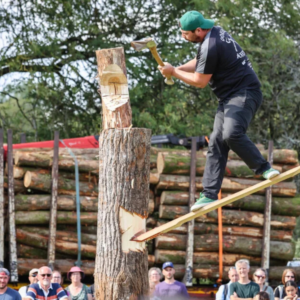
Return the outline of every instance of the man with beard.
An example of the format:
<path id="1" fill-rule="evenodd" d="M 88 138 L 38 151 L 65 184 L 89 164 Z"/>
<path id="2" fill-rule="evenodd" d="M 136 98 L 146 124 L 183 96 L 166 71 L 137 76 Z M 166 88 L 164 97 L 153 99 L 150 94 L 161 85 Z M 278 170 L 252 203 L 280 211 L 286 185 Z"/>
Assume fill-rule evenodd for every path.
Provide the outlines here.
<path id="1" fill-rule="evenodd" d="M 266 179 L 270 179 L 280 174 L 263 158 L 255 144 L 245 135 L 249 125 L 263 101 L 259 80 L 250 62 L 245 53 L 236 41 L 222 28 L 214 25 L 214 21 L 204 18 L 202 14 L 197 11 L 187 11 L 180 19 L 179 25 L 182 37 L 189 42 L 199 43 L 197 56 L 185 64 L 175 68 L 169 63 L 158 67 L 164 77 L 172 76 L 187 84 L 203 89 L 208 83 L 218 99 L 219 103 L 214 122 L 213 131 L 210 137 L 203 180 L 203 190 L 195 204 L 191 207 L 191 211 L 195 211 L 208 204 L 217 200 L 224 176 L 229 150 L 233 150 L 248 166 L 256 174 L 261 174 Z"/>
<path id="2" fill-rule="evenodd" d="M 60 299 L 64 299 L 68 298 L 68 297 L 62 287 L 57 283 L 51 283 L 52 275 L 52 271 L 49 267 L 45 266 L 44 266 L 39 269 L 38 274 L 38 283 L 31 284 L 28 289 L 26 299 L 36 300 L 35 299 L 41 300 L 45 300 L 49 299 L 53 300 Z"/>
<path id="3" fill-rule="evenodd" d="M 165 278 L 166 279 L 162 282 L 156 285 L 154 293 L 154 299 L 169 300 L 169 299 L 176 300 L 188 299 L 189 297 L 187 290 L 185 285 L 180 282 L 176 281 L 174 278 L 175 270 L 172 262 L 165 262 L 162 267 L 163 271 L 162 272 Z"/>
<path id="4" fill-rule="evenodd" d="M 0 300 L 20 300 L 22 299 L 19 293 L 16 291 L 8 287 L 7 286 L 8 283 L 10 278 L 10 273 L 7 269 L 3 268 L 0 268 Z"/>

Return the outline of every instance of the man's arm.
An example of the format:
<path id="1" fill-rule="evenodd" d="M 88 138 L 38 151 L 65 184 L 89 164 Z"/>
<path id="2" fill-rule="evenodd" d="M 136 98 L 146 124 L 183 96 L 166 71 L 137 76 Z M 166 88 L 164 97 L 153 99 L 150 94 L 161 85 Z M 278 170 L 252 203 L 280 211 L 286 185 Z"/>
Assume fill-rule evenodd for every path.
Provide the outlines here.
<path id="1" fill-rule="evenodd" d="M 207 85 L 210 80 L 212 76 L 212 74 L 203 74 L 195 72 L 191 73 L 184 71 L 174 67 L 168 63 L 167 64 L 166 62 L 164 67 L 160 66 L 158 68 L 164 77 L 172 76 L 188 84 L 199 88 L 203 88 Z"/>
<path id="2" fill-rule="evenodd" d="M 195 72 L 196 64 L 196 58 L 194 58 L 194 59 L 183 65 L 176 67 L 176 69 L 187 72 L 191 73 Z"/>

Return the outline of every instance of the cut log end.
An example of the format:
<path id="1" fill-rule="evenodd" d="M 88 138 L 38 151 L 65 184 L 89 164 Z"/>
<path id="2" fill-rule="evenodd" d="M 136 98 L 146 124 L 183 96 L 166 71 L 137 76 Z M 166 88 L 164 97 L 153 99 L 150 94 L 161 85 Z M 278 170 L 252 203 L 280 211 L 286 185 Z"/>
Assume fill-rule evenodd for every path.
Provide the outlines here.
<path id="1" fill-rule="evenodd" d="M 120 206 L 119 214 L 121 233 L 122 231 L 122 250 L 125 254 L 131 251 L 134 252 L 145 252 L 146 248 L 145 242 L 139 243 L 141 242 L 136 242 L 130 239 L 133 237 L 133 236 L 146 231 L 146 219 L 141 217 L 136 214 L 130 212 L 121 207 Z"/>
<path id="2" fill-rule="evenodd" d="M 26 188 L 30 186 L 31 182 L 32 176 L 30 171 L 27 171 L 24 176 L 24 185 Z"/>
<path id="3" fill-rule="evenodd" d="M 160 175 L 163 171 L 165 166 L 164 158 L 164 154 L 162 153 L 158 153 L 157 160 L 157 170 Z"/>

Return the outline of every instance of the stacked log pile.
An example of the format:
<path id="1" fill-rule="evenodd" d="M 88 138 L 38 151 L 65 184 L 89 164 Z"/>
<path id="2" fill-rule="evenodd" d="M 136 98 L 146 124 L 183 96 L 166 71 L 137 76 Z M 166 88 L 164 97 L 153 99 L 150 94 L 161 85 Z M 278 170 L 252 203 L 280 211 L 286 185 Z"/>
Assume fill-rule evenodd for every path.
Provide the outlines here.
<path id="1" fill-rule="evenodd" d="M 264 219 L 265 191 L 261 190 L 256 194 L 246 197 L 223 208 L 222 212 L 223 234 L 223 264 L 225 268 L 234 265 L 235 261 L 241 258 L 248 258 L 252 266 L 260 266 L 261 262 L 262 240 Z M 155 188 L 155 196 L 157 211 L 157 220 L 155 226 L 159 226 L 173 219 L 188 213 L 190 158 L 190 152 L 186 151 L 159 149 L 152 149 L 153 153 L 157 154 L 157 169 L 160 174 L 160 179 Z M 296 219 L 300 211 L 300 195 L 297 195 L 296 187 L 294 181 L 286 181 L 275 185 L 272 189 L 273 200 L 272 205 L 270 266 L 276 268 L 285 266 L 288 261 L 293 259 L 295 248 L 292 239 L 292 234 L 296 224 Z M 194 230 L 194 253 L 193 260 L 195 265 L 194 277 L 202 277 L 216 278 L 218 273 L 219 255 L 218 218 L 217 211 L 213 211 L 196 219 Z M 177 277 L 182 278 L 184 270 L 186 241 L 187 241 L 187 224 L 156 238 L 154 247 L 155 264 L 160 265 L 164 262 L 169 260 L 178 265 Z M 230 152 L 222 188 L 222 198 L 251 186 L 263 179 L 261 175 L 255 175 L 235 153 Z M 274 150 L 274 168 L 284 172 L 299 165 L 297 153 L 291 150 Z M 206 159 L 206 151 L 197 152 L 196 182 L 197 198 L 202 188 L 202 180 Z M 270 279 L 280 280 L 275 271 L 272 276 L 270 272 Z M 264 157 L 267 158 L 267 150 L 260 149 Z"/>
<path id="2" fill-rule="evenodd" d="M 39 262 L 43 264 L 47 257 L 49 227 L 51 190 L 51 170 L 53 153 L 51 149 L 14 150 L 14 168 L 17 240 L 19 269 L 20 274 L 26 273 Z M 150 229 L 163 224 L 188 212 L 188 198 L 190 158 L 190 152 L 183 150 L 152 149 L 151 164 L 149 215 L 146 226 Z M 223 242 L 224 252 L 223 263 L 225 270 L 240 258 L 248 258 L 253 266 L 260 266 L 262 230 L 264 219 L 263 215 L 265 202 L 264 191 L 247 197 L 231 204 L 223 209 Z M 64 272 L 77 257 L 77 217 L 76 212 L 74 160 L 66 149 L 60 149 L 59 166 L 57 227 L 56 249 L 57 267 Z M 281 275 L 279 271 L 294 254 L 294 245 L 292 241 L 292 232 L 296 224 L 296 217 L 300 212 L 300 196 L 296 194 L 296 188 L 293 180 L 277 184 L 273 188 L 271 246 L 271 265 L 274 270 L 274 279 L 279 279 Z M 98 149 L 71 149 L 77 158 L 80 173 L 81 231 L 83 265 L 87 266 L 87 270 L 93 270 L 96 247 L 96 235 L 98 191 Z M 194 232 L 195 236 L 194 257 L 194 277 L 209 278 L 213 279 L 218 277 L 219 249 L 218 238 L 218 220 L 216 210 L 196 219 Z M 187 224 L 148 242 L 149 266 L 156 265 L 160 267 L 163 262 L 170 260 L 176 265 L 177 278 L 182 278 L 184 271 Z M 257 183 L 262 178 L 254 174 L 234 153 L 230 153 L 222 189 L 223 197 Z M 299 165 L 296 152 L 289 150 L 274 150 L 274 167 L 282 172 Z M 199 195 L 205 163 L 205 151 L 199 151 L 197 155 L 197 170 L 196 187 Z M 263 155 L 266 156 L 267 151 L 262 150 Z"/>

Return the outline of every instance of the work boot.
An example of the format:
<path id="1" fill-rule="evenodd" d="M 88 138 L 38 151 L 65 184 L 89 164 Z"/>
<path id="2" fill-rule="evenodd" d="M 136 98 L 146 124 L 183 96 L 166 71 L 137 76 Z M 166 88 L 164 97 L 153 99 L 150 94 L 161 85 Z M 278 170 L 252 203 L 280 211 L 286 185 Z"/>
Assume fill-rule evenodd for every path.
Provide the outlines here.
<path id="1" fill-rule="evenodd" d="M 211 199 L 205 196 L 204 194 L 200 193 L 200 197 L 196 200 L 195 204 L 191 207 L 191 212 L 192 212 L 196 211 L 205 206 L 217 200 L 215 200 Z"/>
<path id="2" fill-rule="evenodd" d="M 279 171 L 272 168 L 270 168 L 270 169 L 266 171 L 262 174 L 265 180 L 266 179 L 271 179 L 279 175 L 280 173 Z"/>

